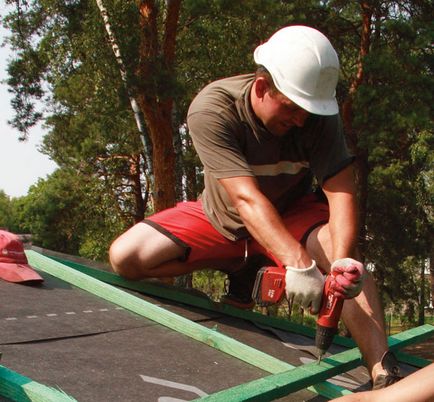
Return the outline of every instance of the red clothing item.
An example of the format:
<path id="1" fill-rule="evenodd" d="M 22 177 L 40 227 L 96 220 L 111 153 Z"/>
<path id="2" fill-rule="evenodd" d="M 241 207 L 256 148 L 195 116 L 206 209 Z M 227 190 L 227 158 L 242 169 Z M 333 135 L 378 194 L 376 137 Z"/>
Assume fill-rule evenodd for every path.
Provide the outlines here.
<path id="1" fill-rule="evenodd" d="M 181 202 L 174 207 L 154 214 L 143 221 L 150 225 L 171 239 L 186 250 L 182 260 L 190 263 L 202 260 L 241 258 L 247 255 L 264 254 L 270 256 L 278 265 L 282 265 L 253 238 L 231 241 L 218 232 L 210 223 L 203 210 L 201 201 Z M 296 240 L 304 244 L 310 232 L 317 227 L 328 222 L 329 216 L 329 209 L 327 204 L 319 200 L 315 194 L 309 194 L 291 203 L 282 218 L 288 230 Z"/>

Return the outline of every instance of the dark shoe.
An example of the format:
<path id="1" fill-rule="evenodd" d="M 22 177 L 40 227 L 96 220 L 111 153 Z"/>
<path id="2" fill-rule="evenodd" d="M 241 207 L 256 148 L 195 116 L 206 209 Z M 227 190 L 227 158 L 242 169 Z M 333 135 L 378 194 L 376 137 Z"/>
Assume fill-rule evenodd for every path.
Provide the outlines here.
<path id="1" fill-rule="evenodd" d="M 384 354 L 381 360 L 381 364 L 383 368 L 387 373 L 386 375 L 381 374 L 376 376 L 376 377 L 373 381 L 373 390 L 380 389 L 387 387 L 397 382 L 403 378 L 400 374 L 399 364 L 395 356 L 392 352 L 388 351 L 384 353 Z"/>
<path id="2" fill-rule="evenodd" d="M 249 256 L 243 267 L 238 271 L 227 274 L 227 282 L 225 283 L 226 289 L 226 294 L 221 297 L 220 302 L 234 306 L 241 309 L 251 309 L 254 307 L 255 303 L 252 297 L 252 293 L 258 270 L 266 265 L 269 261 L 264 255 L 255 255 L 250 257 Z"/>

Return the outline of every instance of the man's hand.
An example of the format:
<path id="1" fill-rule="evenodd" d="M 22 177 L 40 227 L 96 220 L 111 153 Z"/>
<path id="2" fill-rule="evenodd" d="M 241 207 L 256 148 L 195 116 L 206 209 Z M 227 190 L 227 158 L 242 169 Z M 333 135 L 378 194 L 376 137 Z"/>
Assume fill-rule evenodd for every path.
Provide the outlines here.
<path id="1" fill-rule="evenodd" d="M 331 284 L 331 288 L 334 292 L 336 296 L 345 298 L 346 299 L 350 299 L 359 295 L 362 289 L 365 275 L 363 264 L 351 258 L 343 258 L 335 261 L 330 268 L 334 279 Z"/>
<path id="2" fill-rule="evenodd" d="M 318 313 L 320 308 L 324 284 L 324 277 L 316 266 L 316 262 L 312 260 L 312 265 L 309 267 L 300 269 L 286 266 L 286 278 L 285 276 L 286 285 L 285 289 L 288 300 L 292 298 L 296 302 L 300 303 L 305 310 L 310 307 L 311 313 L 314 314 Z"/>

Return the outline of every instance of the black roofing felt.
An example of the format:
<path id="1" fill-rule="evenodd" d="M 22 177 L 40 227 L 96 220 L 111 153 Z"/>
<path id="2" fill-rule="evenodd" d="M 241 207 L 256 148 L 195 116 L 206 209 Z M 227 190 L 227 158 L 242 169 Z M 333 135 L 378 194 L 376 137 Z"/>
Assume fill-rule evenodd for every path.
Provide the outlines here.
<path id="1" fill-rule="evenodd" d="M 269 373 L 179 333 L 131 312 L 42 272 L 45 282 L 40 286 L 31 286 L 0 281 L 0 350 L 3 354 L 1 364 L 6 367 L 47 386 L 59 388 L 79 401 L 147 401 L 151 402 L 188 401 L 269 375 Z M 279 330 L 260 327 L 244 320 L 147 296 L 129 291 L 134 295 L 209 328 L 216 328 L 220 332 L 243 343 L 297 367 L 313 360 L 313 339 Z M 330 381 L 350 389 L 366 389 L 369 378 L 364 368 L 357 368 Z M 327 400 L 304 389 L 278 400 L 285 401 L 320 401 Z M 336 347 L 332 353 L 344 350 Z"/>
<path id="2" fill-rule="evenodd" d="M 146 319 L 121 309 L 97 297 L 75 288 L 43 273 L 45 280 L 44 286 L 36 287 L 0 282 L 1 305 L 7 307 L 0 310 L 0 339 L 3 365 L 48 386 L 58 387 L 80 401 L 157 401 L 163 396 L 189 400 L 258 378 L 268 374 L 243 362 Z M 278 341 L 249 324 L 243 323 L 237 328 L 236 320 L 227 323 L 211 318 L 205 326 L 224 325 L 229 333 L 257 345 L 263 343 L 275 352 L 280 347 L 286 355 L 293 356 Z M 198 322 L 209 318 L 187 309 L 165 305 L 170 310 L 183 311 L 185 316 Z"/>

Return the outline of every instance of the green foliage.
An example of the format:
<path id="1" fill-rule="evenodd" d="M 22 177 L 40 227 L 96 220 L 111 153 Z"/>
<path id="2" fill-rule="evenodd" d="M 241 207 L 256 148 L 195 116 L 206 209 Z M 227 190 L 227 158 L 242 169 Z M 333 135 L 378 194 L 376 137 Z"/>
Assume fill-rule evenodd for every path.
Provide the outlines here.
<path id="1" fill-rule="evenodd" d="M 19 232 L 19 226 L 16 219 L 16 200 L 11 198 L 2 190 L 0 190 L 0 228 L 6 229 L 14 233 Z"/>
<path id="2" fill-rule="evenodd" d="M 366 79 L 357 93 L 355 104 L 356 111 L 354 123 L 359 133 L 359 147 L 367 150 L 369 171 L 368 183 L 369 187 L 366 224 L 369 236 L 366 249 L 366 258 L 375 264 L 374 274 L 385 299 L 396 302 L 413 300 L 417 304 L 420 287 L 418 266 L 429 257 L 432 242 L 433 220 L 433 156 L 434 134 L 432 123 L 432 94 L 434 90 L 432 75 L 432 46 L 433 26 L 422 22 L 423 17 L 415 12 L 411 19 L 408 14 L 396 14 L 385 19 L 373 41 L 371 50 L 364 61 Z"/>
<path id="3" fill-rule="evenodd" d="M 108 247 L 119 231 L 124 229 L 121 220 L 109 205 L 109 201 L 101 191 L 101 183 L 96 182 L 90 177 L 82 176 L 71 170 L 62 169 L 56 171 L 45 180 L 40 179 L 37 184 L 31 187 L 27 196 L 20 199 L 20 204 L 18 208 L 18 218 L 22 231 L 33 234 L 33 243 L 42 247 L 74 255 L 80 255 L 93 259 L 106 260 Z"/>
<path id="4" fill-rule="evenodd" d="M 28 232 L 33 234 L 34 243 L 43 247 L 58 250 L 64 250 L 68 252 L 73 252 L 77 250 L 79 225 L 79 220 L 74 216 L 74 212 L 79 204 L 81 197 L 79 192 L 75 191 L 75 186 L 69 181 L 74 177 L 71 175 L 65 175 L 62 171 L 57 171 L 52 175 L 50 179 L 44 180 L 40 179 L 37 184 L 31 187 L 25 201 L 22 205 L 22 209 L 20 215 L 24 227 Z"/>
<path id="5" fill-rule="evenodd" d="M 226 274 L 222 273 L 223 272 L 208 269 L 204 269 L 204 270 L 193 272 L 192 283 L 193 288 L 199 289 L 206 294 L 213 300 L 218 301 L 222 295 L 226 292 L 225 289 Z"/>

